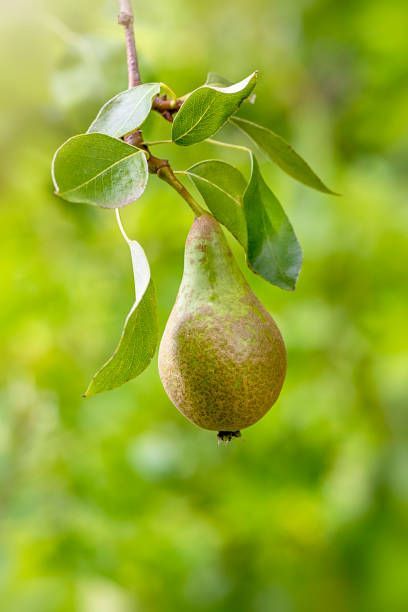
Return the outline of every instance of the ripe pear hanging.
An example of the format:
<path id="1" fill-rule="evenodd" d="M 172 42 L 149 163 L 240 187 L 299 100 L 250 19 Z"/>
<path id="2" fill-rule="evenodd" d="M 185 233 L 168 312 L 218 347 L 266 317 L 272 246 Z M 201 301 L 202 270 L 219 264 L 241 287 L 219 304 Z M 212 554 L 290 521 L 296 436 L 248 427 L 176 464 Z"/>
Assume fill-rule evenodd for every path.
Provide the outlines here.
<path id="1" fill-rule="evenodd" d="M 195 220 L 187 238 L 185 250 L 184 272 L 177 298 L 166 327 L 159 350 L 159 370 L 163 385 L 171 401 L 186 418 L 202 428 L 218 431 L 220 439 L 227 440 L 240 435 L 240 430 L 253 424 L 263 417 L 279 397 L 286 373 L 286 352 L 283 340 L 277 325 L 253 293 L 238 267 L 217 221 L 206 213 Z"/>

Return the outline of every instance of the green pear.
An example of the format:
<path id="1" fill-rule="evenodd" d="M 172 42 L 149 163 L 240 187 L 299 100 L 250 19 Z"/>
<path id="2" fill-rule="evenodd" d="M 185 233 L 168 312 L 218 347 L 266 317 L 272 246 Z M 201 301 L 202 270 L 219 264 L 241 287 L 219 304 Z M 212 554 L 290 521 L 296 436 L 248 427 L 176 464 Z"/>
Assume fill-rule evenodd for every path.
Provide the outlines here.
<path id="1" fill-rule="evenodd" d="M 227 440 L 240 435 L 240 430 L 255 423 L 268 411 L 278 398 L 286 374 L 286 349 L 277 325 L 253 293 L 235 261 L 218 222 L 207 213 L 195 219 L 186 241 L 183 277 L 176 301 L 166 326 L 159 350 L 159 370 L 162 383 L 171 401 L 186 418 L 202 428 L 218 431 L 220 439 Z"/>

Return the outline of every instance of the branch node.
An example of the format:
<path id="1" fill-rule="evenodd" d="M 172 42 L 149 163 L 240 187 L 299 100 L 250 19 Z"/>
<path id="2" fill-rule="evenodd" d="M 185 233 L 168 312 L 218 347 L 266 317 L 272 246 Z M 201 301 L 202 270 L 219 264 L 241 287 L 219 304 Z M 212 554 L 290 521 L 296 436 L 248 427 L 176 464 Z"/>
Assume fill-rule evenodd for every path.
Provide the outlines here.
<path id="1" fill-rule="evenodd" d="M 120 12 L 118 16 L 118 24 L 127 27 L 133 25 L 134 19 L 132 15 L 128 13 L 124 12 Z"/>
<path id="2" fill-rule="evenodd" d="M 161 179 L 160 175 L 161 171 L 165 168 L 170 168 L 169 160 L 158 158 L 152 155 L 149 156 L 148 162 L 149 172 L 153 174 L 157 174 Z"/>

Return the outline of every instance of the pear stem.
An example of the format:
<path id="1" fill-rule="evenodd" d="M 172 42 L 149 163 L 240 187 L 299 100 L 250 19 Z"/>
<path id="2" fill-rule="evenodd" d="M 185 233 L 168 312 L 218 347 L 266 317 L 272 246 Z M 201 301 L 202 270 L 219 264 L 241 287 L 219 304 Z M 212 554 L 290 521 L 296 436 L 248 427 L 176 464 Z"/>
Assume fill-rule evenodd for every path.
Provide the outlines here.
<path id="1" fill-rule="evenodd" d="M 157 172 L 157 176 L 168 184 L 179 193 L 179 194 L 187 203 L 190 207 L 194 213 L 196 217 L 201 216 L 207 212 L 202 208 L 191 194 L 177 178 L 172 170 L 169 166 L 162 166 Z"/>

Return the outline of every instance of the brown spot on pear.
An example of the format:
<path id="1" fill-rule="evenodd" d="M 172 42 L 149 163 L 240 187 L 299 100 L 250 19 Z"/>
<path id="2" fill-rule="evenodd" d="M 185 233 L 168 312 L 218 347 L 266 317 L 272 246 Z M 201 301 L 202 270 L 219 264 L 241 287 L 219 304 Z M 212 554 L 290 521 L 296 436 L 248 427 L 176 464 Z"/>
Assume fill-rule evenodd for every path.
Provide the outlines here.
<path id="1" fill-rule="evenodd" d="M 238 435 L 240 430 L 253 424 L 263 417 L 276 401 L 282 388 L 286 371 L 286 350 L 281 334 L 275 322 L 253 293 L 235 261 L 218 222 L 208 214 L 198 217 L 193 223 L 186 242 L 184 268 L 184 273 L 176 301 L 166 326 L 159 350 L 159 370 L 162 383 L 170 399 L 185 417 L 200 427 L 221 432 L 223 440 Z"/>

